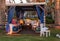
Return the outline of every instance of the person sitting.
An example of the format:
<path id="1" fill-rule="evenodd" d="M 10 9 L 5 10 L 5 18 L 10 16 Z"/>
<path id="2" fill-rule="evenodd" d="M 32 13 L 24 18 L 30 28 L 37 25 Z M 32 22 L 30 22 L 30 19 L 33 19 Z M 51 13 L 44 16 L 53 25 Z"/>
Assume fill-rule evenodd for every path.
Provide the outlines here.
<path id="1" fill-rule="evenodd" d="M 8 34 L 12 34 L 13 32 L 13 27 L 17 27 L 17 24 L 16 19 L 13 18 L 10 24 L 9 25 L 10 28 Z"/>
<path id="2" fill-rule="evenodd" d="M 24 23 L 23 19 L 20 19 L 19 21 L 20 25 L 23 25 Z"/>

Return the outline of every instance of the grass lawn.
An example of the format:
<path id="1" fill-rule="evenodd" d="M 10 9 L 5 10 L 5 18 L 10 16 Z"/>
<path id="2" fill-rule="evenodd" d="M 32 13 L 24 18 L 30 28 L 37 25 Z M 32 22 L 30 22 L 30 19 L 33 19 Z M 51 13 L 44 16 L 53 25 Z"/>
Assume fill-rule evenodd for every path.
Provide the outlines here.
<path id="1" fill-rule="evenodd" d="M 60 39 L 55 36 L 57 35 L 55 34 L 60 33 L 60 30 L 57 30 L 52 28 L 51 31 L 51 36 L 49 37 L 41 37 L 38 35 L 34 36 L 36 35 L 29 35 L 25 34 L 17 36 L 9 36 L 4 33 L 0 30 L 0 41 L 60 41 Z"/>

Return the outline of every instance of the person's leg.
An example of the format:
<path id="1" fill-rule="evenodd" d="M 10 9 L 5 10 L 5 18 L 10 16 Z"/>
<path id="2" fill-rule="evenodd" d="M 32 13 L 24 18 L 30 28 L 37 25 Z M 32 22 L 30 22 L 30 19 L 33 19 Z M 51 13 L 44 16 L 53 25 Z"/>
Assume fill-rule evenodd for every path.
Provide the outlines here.
<path id="1" fill-rule="evenodd" d="M 12 27 L 13 29 L 13 24 L 9 24 L 10 29 L 9 34 L 12 34 L 13 32 Z"/>

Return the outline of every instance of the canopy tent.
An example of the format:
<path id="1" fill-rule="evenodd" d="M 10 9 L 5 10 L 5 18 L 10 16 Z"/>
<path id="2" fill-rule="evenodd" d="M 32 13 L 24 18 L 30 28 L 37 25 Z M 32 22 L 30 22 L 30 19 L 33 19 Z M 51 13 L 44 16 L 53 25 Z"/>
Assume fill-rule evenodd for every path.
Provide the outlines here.
<path id="1" fill-rule="evenodd" d="M 19 10 L 24 11 L 20 9 L 20 10 L 18 9 L 17 11 L 17 8 L 15 9 L 15 7 L 10 7 L 9 11 L 8 12 L 8 23 L 6 27 L 6 30 L 8 33 L 9 29 L 8 31 L 9 27 L 8 25 L 10 24 L 14 14 L 14 11 L 16 10 L 16 15 L 18 19 L 20 14 L 24 14 L 24 12 L 19 13 L 19 11 L 21 11 Z M 38 17 L 40 21 L 40 23 L 44 24 L 44 11 L 42 10 L 41 12 L 41 8 L 39 6 L 35 6 L 36 8 L 36 12 L 37 10 Z"/>
<path id="2" fill-rule="evenodd" d="M 9 3 L 5 5 L 7 6 L 11 6 L 10 7 L 8 11 L 8 22 L 6 28 L 6 32 L 9 32 L 9 24 L 10 24 L 14 14 L 14 11 L 16 11 L 16 15 L 18 19 L 20 14 L 24 14 L 24 11 L 28 10 L 35 10 L 37 12 L 38 16 L 39 19 L 41 24 L 44 24 L 44 10 L 41 9 L 40 6 L 43 8 L 46 3 L 44 2 L 40 3 L 25 3 L 13 4 Z M 21 12 L 21 13 L 18 12 L 22 11 Z M 31 9 L 31 8 L 32 8 L 33 9 Z"/>

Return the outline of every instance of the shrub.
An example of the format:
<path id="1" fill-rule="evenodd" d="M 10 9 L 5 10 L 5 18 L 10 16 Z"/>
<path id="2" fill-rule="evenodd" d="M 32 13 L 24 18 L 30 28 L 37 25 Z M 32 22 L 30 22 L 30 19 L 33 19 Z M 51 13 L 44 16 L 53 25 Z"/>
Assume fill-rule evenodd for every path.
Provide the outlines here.
<path id="1" fill-rule="evenodd" d="M 54 22 L 54 20 L 50 17 L 46 17 L 46 24 L 53 24 Z"/>

